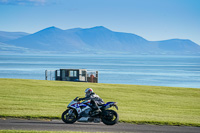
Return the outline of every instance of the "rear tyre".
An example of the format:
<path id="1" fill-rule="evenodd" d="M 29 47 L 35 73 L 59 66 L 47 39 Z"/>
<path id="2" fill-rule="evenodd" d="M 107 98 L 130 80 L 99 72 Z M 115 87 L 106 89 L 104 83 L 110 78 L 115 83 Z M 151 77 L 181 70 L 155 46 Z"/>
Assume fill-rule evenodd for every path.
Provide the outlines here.
<path id="1" fill-rule="evenodd" d="M 119 118 L 117 112 L 113 110 L 106 110 L 102 112 L 102 122 L 107 125 L 113 125 L 117 123 L 118 123 Z"/>
<path id="2" fill-rule="evenodd" d="M 68 124 L 74 124 L 72 123 L 76 122 L 78 116 L 75 110 L 73 109 L 66 109 L 68 110 L 64 111 L 61 117 L 63 121 L 64 122 Z"/>

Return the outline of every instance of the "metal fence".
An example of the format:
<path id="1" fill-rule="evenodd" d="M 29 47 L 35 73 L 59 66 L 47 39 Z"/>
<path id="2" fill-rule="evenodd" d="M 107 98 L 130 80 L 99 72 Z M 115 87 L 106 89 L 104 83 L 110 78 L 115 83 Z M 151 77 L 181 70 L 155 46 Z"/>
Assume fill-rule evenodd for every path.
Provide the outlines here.
<path id="1" fill-rule="evenodd" d="M 45 80 L 55 80 L 55 70 L 45 70 Z"/>

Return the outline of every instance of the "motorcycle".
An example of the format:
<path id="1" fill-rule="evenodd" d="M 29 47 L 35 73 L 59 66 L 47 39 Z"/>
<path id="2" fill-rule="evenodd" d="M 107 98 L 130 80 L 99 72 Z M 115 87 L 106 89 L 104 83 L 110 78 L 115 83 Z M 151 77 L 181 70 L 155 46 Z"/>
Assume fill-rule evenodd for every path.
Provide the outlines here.
<path id="1" fill-rule="evenodd" d="M 67 123 L 68 124 L 72 124 L 76 122 L 76 121 L 81 122 L 90 122 L 99 123 L 102 121 L 104 124 L 109 125 L 113 125 L 117 123 L 118 123 L 119 118 L 117 112 L 113 110 L 108 110 L 109 108 L 114 107 L 118 110 L 118 107 L 116 102 L 108 102 L 105 104 L 99 105 L 100 110 L 102 111 L 98 112 L 100 113 L 94 114 L 92 109 L 91 107 L 90 100 L 86 100 L 82 102 L 79 101 L 77 96 L 75 99 L 71 101 L 67 107 L 67 110 L 63 112 L 61 117 L 63 122 Z"/>

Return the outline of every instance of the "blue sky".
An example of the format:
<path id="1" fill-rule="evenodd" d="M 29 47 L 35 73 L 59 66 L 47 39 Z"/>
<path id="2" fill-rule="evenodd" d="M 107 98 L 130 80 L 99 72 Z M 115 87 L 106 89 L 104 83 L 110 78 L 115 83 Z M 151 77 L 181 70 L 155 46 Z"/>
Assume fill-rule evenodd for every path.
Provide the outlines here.
<path id="1" fill-rule="evenodd" d="M 0 31 L 21 31 L 31 33 L 33 33 L 45 28 L 52 26 L 55 26 L 62 29 L 67 29 L 80 27 L 83 28 L 88 28 L 96 26 L 104 26 L 114 31 L 133 33 L 143 37 L 148 40 L 153 41 L 163 40 L 175 38 L 185 39 L 189 39 L 199 44 L 200 46 L 200 0 L 0 0 Z"/>

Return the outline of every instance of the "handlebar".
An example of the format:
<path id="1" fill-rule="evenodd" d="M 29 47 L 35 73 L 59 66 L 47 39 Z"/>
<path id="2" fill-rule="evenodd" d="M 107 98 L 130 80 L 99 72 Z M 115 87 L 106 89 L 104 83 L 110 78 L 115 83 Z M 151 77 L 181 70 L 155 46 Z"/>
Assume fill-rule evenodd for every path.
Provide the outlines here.
<path id="1" fill-rule="evenodd" d="M 79 96 L 78 98 L 77 96 L 74 100 L 74 101 L 78 101 Z"/>

